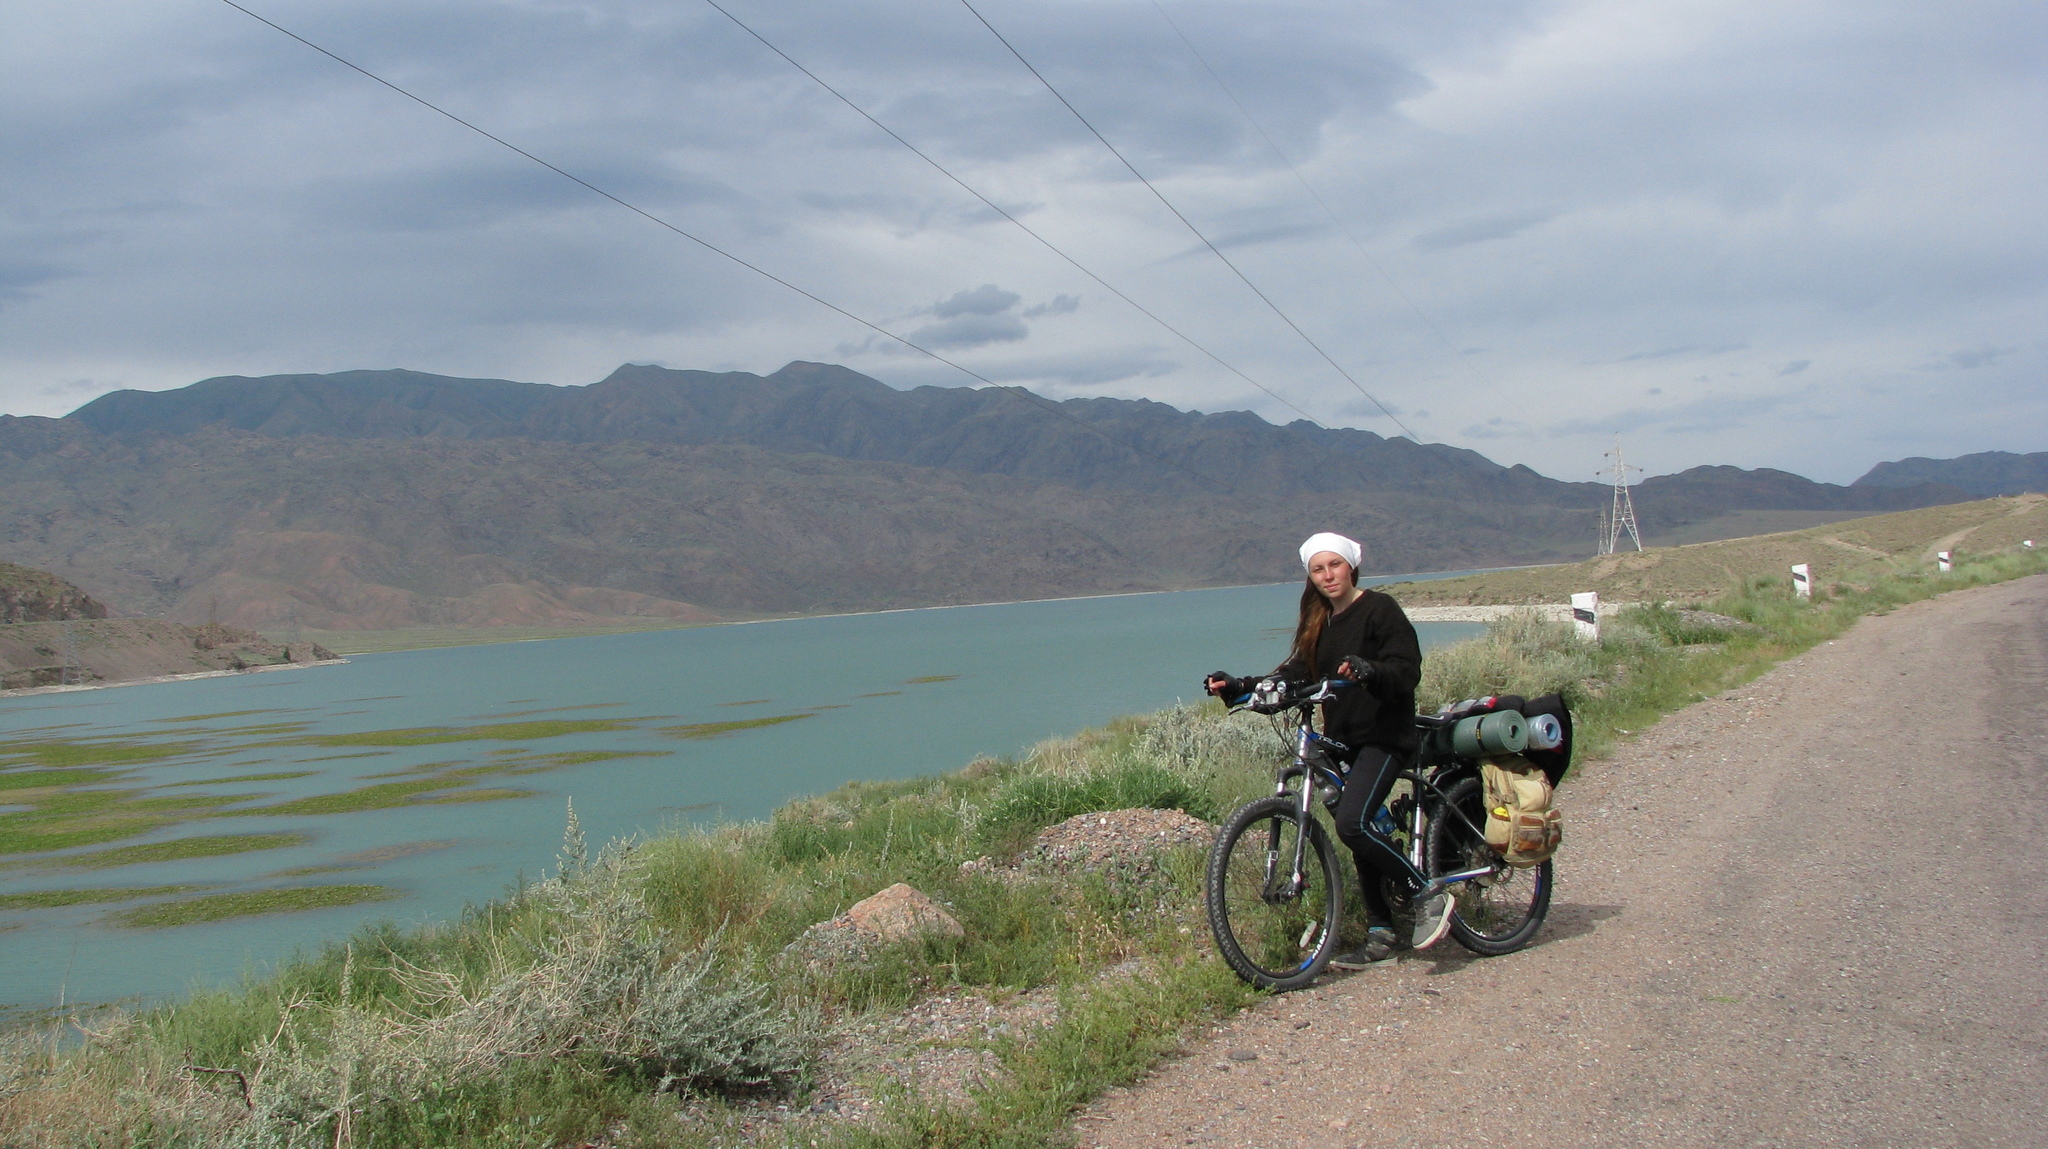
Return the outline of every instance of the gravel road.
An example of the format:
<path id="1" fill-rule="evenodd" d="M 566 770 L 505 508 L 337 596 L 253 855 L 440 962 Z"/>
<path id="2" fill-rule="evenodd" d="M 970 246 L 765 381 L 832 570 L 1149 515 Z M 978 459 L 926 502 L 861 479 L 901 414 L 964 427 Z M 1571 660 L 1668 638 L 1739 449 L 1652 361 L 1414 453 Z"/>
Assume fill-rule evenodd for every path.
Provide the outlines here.
<path id="1" fill-rule="evenodd" d="M 1588 769 L 1561 794 L 1568 825 L 1556 902 L 1539 944 L 1509 957 L 1477 960 L 1448 940 L 1437 951 L 1262 1002 L 1129 1091 L 1114 1091 L 1077 1120 L 1081 1146 L 1692 1145 L 2036 1146 L 2048 1125 L 2048 837 L 2048 616 L 2048 575 L 1949 595 L 1874 618 L 1747 685 L 1675 714 Z"/>

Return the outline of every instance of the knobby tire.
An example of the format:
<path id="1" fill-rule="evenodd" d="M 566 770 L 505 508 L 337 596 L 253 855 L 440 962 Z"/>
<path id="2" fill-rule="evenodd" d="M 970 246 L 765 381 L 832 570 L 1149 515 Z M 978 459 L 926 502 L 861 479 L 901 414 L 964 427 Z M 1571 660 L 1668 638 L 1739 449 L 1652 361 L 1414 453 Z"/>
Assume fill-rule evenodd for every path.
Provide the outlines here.
<path id="1" fill-rule="evenodd" d="M 1245 804 L 1231 815 L 1212 846 L 1206 871 L 1205 901 L 1212 934 L 1224 959 L 1241 978 L 1257 987 L 1282 991 L 1301 988 L 1313 982 L 1333 957 L 1340 933 L 1344 889 L 1336 853 L 1320 822 L 1310 815 L 1304 824 L 1295 799 L 1272 797 Z M 1293 849 L 1298 836 L 1305 833 L 1308 847 L 1303 858 L 1304 890 L 1291 890 Z M 1276 873 L 1267 879 L 1268 848 L 1277 848 Z"/>

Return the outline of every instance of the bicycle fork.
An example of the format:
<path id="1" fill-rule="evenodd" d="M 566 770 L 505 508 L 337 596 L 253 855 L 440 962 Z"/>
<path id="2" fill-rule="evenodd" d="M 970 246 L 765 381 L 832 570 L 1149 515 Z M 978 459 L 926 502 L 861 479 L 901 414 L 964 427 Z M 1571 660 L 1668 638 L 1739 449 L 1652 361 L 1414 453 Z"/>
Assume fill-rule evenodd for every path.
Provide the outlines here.
<path id="1" fill-rule="evenodd" d="M 1264 896 L 1268 903 L 1299 896 L 1305 891 L 1307 883 L 1303 872 L 1309 821 L 1312 817 L 1311 804 L 1316 790 L 1313 770 L 1309 763 L 1310 742 L 1308 732 L 1304 729 L 1297 734 L 1295 765 L 1301 781 L 1297 798 L 1297 827 L 1285 887 L 1276 889 L 1276 879 L 1280 875 L 1282 823 L 1276 819 L 1270 826 L 1265 869 Z M 1280 796 L 1287 796 L 1284 776 L 1280 785 Z"/>

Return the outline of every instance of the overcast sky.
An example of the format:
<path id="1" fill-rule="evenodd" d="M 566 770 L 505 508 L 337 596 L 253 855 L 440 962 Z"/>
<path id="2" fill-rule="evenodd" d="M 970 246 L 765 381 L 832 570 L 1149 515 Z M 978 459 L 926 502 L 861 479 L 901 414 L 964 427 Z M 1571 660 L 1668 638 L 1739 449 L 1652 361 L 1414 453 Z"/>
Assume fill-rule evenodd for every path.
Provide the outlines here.
<path id="1" fill-rule="evenodd" d="M 733 13 L 1032 228 L 1286 402 L 1246 383 L 1038 245 L 698 0 L 245 0 L 260 14 L 662 218 L 990 378 L 1058 397 L 1109 395 L 1399 433 L 1368 391 L 1418 434 L 1567 479 L 1591 478 L 1616 436 L 1653 475 L 1704 463 L 1772 466 L 1843 483 L 1885 458 L 2048 449 L 2048 6 L 2035 3 L 1814 3 L 1809 0 L 1331 3 L 975 0 L 985 16 L 1360 385 L 1351 385 L 1207 250 L 956 0 L 724 0 Z M 218 0 L 14 0 L 0 57 L 0 412 L 57 415 L 110 388 L 175 388 L 204 377 L 391 367 L 559 384 L 593 383 L 624 362 L 768 372 L 795 358 L 843 363 L 898 386 L 973 382 L 694 245 L 309 50 Z M 1175 24 L 1249 110 L 1249 122 L 1176 32 Z"/>

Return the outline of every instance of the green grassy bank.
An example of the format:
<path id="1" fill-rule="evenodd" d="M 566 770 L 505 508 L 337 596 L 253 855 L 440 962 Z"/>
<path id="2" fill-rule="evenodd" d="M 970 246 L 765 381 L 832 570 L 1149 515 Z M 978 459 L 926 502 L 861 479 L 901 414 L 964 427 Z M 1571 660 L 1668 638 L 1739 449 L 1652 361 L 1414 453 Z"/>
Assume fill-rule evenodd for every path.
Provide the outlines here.
<path id="1" fill-rule="evenodd" d="M 1200 846 L 1182 847 L 1132 871 L 1059 873 L 962 863 L 1013 859 L 1039 829 L 1087 811 L 1157 805 L 1212 819 L 1267 786 L 1281 746 L 1260 720 L 1204 706 L 1134 718 L 940 777 L 854 785 L 782 808 L 770 820 L 587 850 L 572 820 L 557 873 L 443 927 L 372 927 L 245 986 L 142 1012 L 107 1011 L 12 1033 L 0 1062 L 0 1145 L 61 1146 L 688 1146 L 753 1143 L 832 1147 L 1021 1147 L 1063 1143 L 1074 1108 L 1109 1086 L 1132 1081 L 1200 1026 L 1252 1000 L 1213 956 L 1199 909 Z M 2048 571 L 2038 552 L 1960 554 L 1956 571 L 1939 576 L 1910 559 L 1842 572 L 1809 603 L 1776 579 L 1753 579 L 1704 605 L 1740 626 L 1660 607 L 1636 607 L 1608 624 L 1598 645 L 1579 643 L 1568 627 L 1521 616 L 1495 624 L 1483 638 L 1430 656 L 1422 693 L 1425 706 L 1486 693 L 1564 691 L 1575 704 L 1583 762 L 1668 712 L 1740 683 L 1873 613 L 1950 590 Z M 863 1021 L 933 996 L 963 991 L 999 1001 L 1030 992 L 1059 998 L 1056 1020 L 987 1040 L 995 1072 L 953 1098 L 882 1087 L 883 1104 L 862 1121 L 803 1110 L 830 1067 L 820 1052 Z M 855 962 L 823 960 L 802 944 L 806 929 L 894 882 L 908 882 L 948 906 L 965 933 L 882 948 Z"/>

